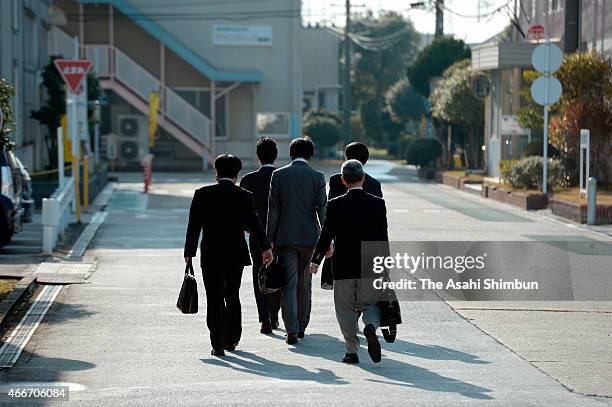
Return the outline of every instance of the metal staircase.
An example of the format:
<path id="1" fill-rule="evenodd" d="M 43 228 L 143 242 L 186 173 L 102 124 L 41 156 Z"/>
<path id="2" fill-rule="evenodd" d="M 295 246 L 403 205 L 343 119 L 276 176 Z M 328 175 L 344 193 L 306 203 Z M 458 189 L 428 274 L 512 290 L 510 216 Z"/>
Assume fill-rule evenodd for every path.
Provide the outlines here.
<path id="1" fill-rule="evenodd" d="M 117 48 L 107 45 L 85 45 L 85 52 L 87 59 L 94 61 L 93 69 L 99 78 L 101 87 L 113 91 L 142 113 L 148 116 L 149 108 L 149 96 L 151 92 L 159 92 L 161 99 L 158 117 L 158 125 L 203 159 L 205 163 L 214 159 L 214 139 L 211 135 L 211 120 L 170 88 L 161 83 L 158 78 Z"/>

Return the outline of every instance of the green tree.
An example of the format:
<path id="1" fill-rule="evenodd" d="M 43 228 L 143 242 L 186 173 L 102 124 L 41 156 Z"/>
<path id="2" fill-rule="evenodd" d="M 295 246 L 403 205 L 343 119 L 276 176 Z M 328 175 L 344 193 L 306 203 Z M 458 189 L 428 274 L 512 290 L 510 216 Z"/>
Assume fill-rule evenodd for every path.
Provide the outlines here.
<path id="1" fill-rule="evenodd" d="M 406 78 L 404 78 L 395 83 L 386 93 L 385 97 L 387 108 L 393 120 L 402 124 L 406 124 L 412 121 L 419 120 L 424 112 L 424 104 L 425 100 L 414 88 Z"/>
<path id="2" fill-rule="evenodd" d="M 482 132 L 484 120 L 484 109 L 483 102 L 472 93 L 472 82 L 478 73 L 471 69 L 470 60 L 467 59 L 454 64 L 445 71 L 441 80 L 430 97 L 432 108 L 432 117 L 447 123 L 461 125 L 465 130 L 467 137 L 464 147 L 468 153 L 468 164 L 473 168 L 478 168 L 481 163 Z"/>
<path id="3" fill-rule="evenodd" d="M 597 179 L 606 183 L 610 183 L 608 164 L 612 151 L 612 60 L 604 57 L 593 51 L 566 55 L 562 65 L 555 75 L 561 82 L 563 89 L 562 95 L 558 103 L 558 113 L 551 118 L 550 125 L 550 141 L 557 149 L 575 162 L 579 162 L 579 139 L 580 129 L 589 129 L 590 133 L 592 173 Z"/>
<path id="4" fill-rule="evenodd" d="M 353 64 L 352 85 L 355 106 L 359 111 L 364 128 L 369 139 L 380 145 L 386 146 L 387 142 L 383 126 L 384 95 L 388 88 L 403 76 L 406 68 L 415 55 L 419 42 L 419 36 L 411 23 L 395 12 L 387 12 L 375 18 L 371 13 L 356 17 L 352 27 Z"/>
<path id="5" fill-rule="evenodd" d="M 0 109 L 2 112 L 3 123 L 0 129 L 0 150 L 5 149 L 12 149 L 14 146 L 14 141 L 9 135 L 12 130 L 14 130 L 14 121 L 11 103 L 11 99 L 15 94 L 15 90 L 13 86 L 7 82 L 4 78 L 0 78 Z"/>
<path id="6" fill-rule="evenodd" d="M 448 67 L 457 62 L 471 57 L 471 52 L 468 46 L 462 40 L 458 40 L 450 37 L 439 37 L 421 51 L 414 62 L 407 68 L 407 75 L 417 92 L 426 97 L 430 95 L 430 80 L 434 77 L 439 77 Z"/>
<path id="7" fill-rule="evenodd" d="M 46 143 L 50 160 L 49 166 L 54 168 L 57 164 L 56 150 L 57 146 L 55 135 L 57 127 L 59 127 L 62 116 L 66 113 L 65 92 L 65 87 L 64 82 L 54 64 L 54 60 L 63 58 L 61 56 L 55 55 L 50 57 L 42 72 L 42 84 L 46 91 L 46 98 L 39 110 L 31 112 L 31 117 L 47 128 Z M 88 101 L 92 101 L 99 100 L 103 94 L 97 78 L 93 72 L 90 72 L 87 77 L 87 93 Z M 93 106 L 88 107 L 88 119 L 92 124 L 94 113 Z"/>

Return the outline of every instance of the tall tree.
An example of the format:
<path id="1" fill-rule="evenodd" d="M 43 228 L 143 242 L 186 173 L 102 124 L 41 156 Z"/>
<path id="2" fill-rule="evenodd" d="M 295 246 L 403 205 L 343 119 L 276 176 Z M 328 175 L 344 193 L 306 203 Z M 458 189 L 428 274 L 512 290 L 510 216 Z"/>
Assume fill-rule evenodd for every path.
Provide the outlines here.
<path id="1" fill-rule="evenodd" d="M 369 138 L 378 144 L 386 146 L 386 139 L 383 127 L 384 94 L 390 86 L 403 77 L 407 66 L 414 59 L 419 41 L 419 37 L 411 23 L 395 12 L 389 12 L 375 18 L 371 13 L 357 17 L 351 27 L 352 33 L 354 67 L 352 80 L 355 105 L 360 113 L 363 125 Z"/>
<path id="2" fill-rule="evenodd" d="M 430 93 L 430 79 L 441 76 L 444 71 L 454 63 L 471 57 L 471 52 L 469 48 L 463 41 L 449 37 L 439 37 L 421 51 L 414 62 L 408 68 L 406 73 L 410 81 L 418 92 L 423 96 L 428 97 Z"/>
<path id="3" fill-rule="evenodd" d="M 477 74 L 471 67 L 471 61 L 467 59 L 452 65 L 444 72 L 441 81 L 430 96 L 433 117 L 448 123 L 460 125 L 465 129 L 467 137 L 465 147 L 468 154 L 469 165 L 473 168 L 478 168 L 481 164 L 482 133 L 484 121 L 484 103 L 473 94 L 471 85 Z"/>
<path id="4" fill-rule="evenodd" d="M 425 100 L 414 88 L 406 78 L 404 78 L 395 83 L 386 93 L 385 97 L 387 108 L 393 120 L 402 124 L 406 124 L 412 121 L 420 120 L 421 116 L 425 111 Z"/>

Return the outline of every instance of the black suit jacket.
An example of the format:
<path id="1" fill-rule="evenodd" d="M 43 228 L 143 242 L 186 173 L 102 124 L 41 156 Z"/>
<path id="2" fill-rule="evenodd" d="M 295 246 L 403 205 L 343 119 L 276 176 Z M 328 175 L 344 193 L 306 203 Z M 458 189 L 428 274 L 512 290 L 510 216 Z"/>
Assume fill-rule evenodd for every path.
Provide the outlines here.
<path id="1" fill-rule="evenodd" d="M 262 224 L 265 230 L 267 220 L 268 206 L 268 202 L 270 186 L 270 181 L 275 167 L 271 166 L 262 166 L 256 171 L 254 171 L 243 176 L 240 182 L 240 186 L 253 194 L 255 207 L 257 213 Z M 249 244 L 252 251 L 255 249 L 259 251 L 259 247 L 253 234 L 250 234 L 249 239 Z"/>
<path id="2" fill-rule="evenodd" d="M 254 207 L 252 194 L 236 185 L 229 180 L 220 180 L 219 182 L 196 190 L 191 205 L 184 252 L 184 257 L 195 257 L 199 238 L 202 231 L 201 254 L 202 265 L 223 266 L 242 266 L 251 264 L 249 253 L 244 234 L 245 227 L 249 229 L 263 250 L 270 248 L 265 232 Z"/>
<path id="3" fill-rule="evenodd" d="M 328 199 L 330 200 L 339 196 L 343 195 L 347 192 L 347 188 L 342 182 L 340 173 L 336 173 L 330 177 L 329 186 L 329 190 Z M 365 179 L 363 185 L 364 191 L 380 198 L 383 198 L 383 195 L 380 182 L 374 178 L 367 174 L 365 174 Z"/>
<path id="4" fill-rule="evenodd" d="M 381 247 L 388 247 L 388 237 L 385 201 L 360 189 L 351 189 L 346 194 L 329 201 L 324 225 L 312 259 L 312 263 L 321 264 L 332 239 L 335 244 L 332 266 L 334 280 L 373 277 L 371 261 L 362 255 L 361 242 L 385 242 Z M 378 248 L 374 251 L 374 255 L 386 255 L 381 252 L 376 252 Z"/>

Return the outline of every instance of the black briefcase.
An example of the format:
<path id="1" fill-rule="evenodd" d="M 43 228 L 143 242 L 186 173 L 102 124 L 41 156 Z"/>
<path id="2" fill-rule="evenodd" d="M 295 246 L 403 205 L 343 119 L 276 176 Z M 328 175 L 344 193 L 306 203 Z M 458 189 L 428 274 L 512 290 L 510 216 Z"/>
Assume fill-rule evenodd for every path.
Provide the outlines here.
<path id="1" fill-rule="evenodd" d="M 267 266 L 263 264 L 258 272 L 258 281 L 260 292 L 264 294 L 271 294 L 276 292 L 282 287 L 284 273 L 283 266 L 279 259 L 279 256 L 275 255 L 273 261 Z"/>
<path id="2" fill-rule="evenodd" d="M 333 284 L 334 284 L 332 264 L 332 257 L 324 259 L 321 277 L 321 288 L 327 290 L 333 290 Z"/>
<path id="3" fill-rule="evenodd" d="M 397 325 L 401 324 L 402 322 L 400 305 L 394 290 L 386 288 L 381 294 L 381 297 L 377 303 L 377 305 L 381 310 L 381 318 L 380 325 L 385 341 L 391 343 L 395 341 L 397 330 Z M 386 281 L 390 281 L 389 280 L 387 275 Z"/>
<path id="4" fill-rule="evenodd" d="M 180 293 L 177 302 L 177 306 L 182 313 L 187 314 L 194 314 L 198 312 L 198 298 L 197 283 L 195 278 L 192 264 L 190 260 L 186 265 L 184 278 Z"/>

